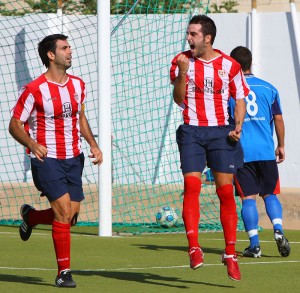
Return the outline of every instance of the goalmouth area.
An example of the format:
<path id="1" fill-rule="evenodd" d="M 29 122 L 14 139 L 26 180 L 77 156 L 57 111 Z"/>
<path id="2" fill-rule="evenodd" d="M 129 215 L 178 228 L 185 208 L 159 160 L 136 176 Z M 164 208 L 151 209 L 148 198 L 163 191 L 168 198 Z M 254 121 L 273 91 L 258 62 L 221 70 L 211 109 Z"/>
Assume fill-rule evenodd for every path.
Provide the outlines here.
<path id="1" fill-rule="evenodd" d="M 195 1 L 199 6 L 192 6 L 188 10 L 183 6 L 161 10 L 156 7 L 142 6 L 126 15 L 132 7 L 132 1 L 121 1 L 122 14 L 111 14 L 109 21 L 110 31 L 114 33 L 107 40 L 110 44 L 110 68 L 107 72 L 111 85 L 110 97 L 104 92 L 99 93 L 98 86 L 98 48 L 98 20 L 96 15 L 52 13 L 34 13 L 21 16 L 0 16 L 1 45 L 0 50 L 0 70 L 1 120 L 0 135 L 2 139 L 0 147 L 0 217 L 2 221 L 20 221 L 19 208 L 25 202 L 39 208 L 47 206 L 46 200 L 40 197 L 33 185 L 30 173 L 30 164 L 23 148 L 14 141 L 7 130 L 11 110 L 14 105 L 21 87 L 40 75 L 44 70 L 36 51 L 38 42 L 47 34 L 60 32 L 67 35 L 74 50 L 71 73 L 79 76 L 87 83 L 87 94 L 86 113 L 94 134 L 98 135 L 100 110 L 107 112 L 107 109 L 99 109 L 99 100 L 111 99 L 111 122 L 107 127 L 111 128 L 110 138 L 103 143 L 111 147 L 112 164 L 109 168 L 113 179 L 108 183 L 112 188 L 112 221 L 116 233 L 124 223 L 134 227 L 141 224 L 147 224 L 150 230 L 158 231 L 155 221 L 155 215 L 161 206 L 167 204 L 175 208 L 179 217 L 181 212 L 182 196 L 182 178 L 175 135 L 177 128 L 182 122 L 180 109 L 173 103 L 169 74 L 170 63 L 174 56 L 186 48 L 185 33 L 188 22 L 193 13 L 204 13 L 209 1 Z M 299 13 L 284 12 L 272 13 L 252 13 L 210 14 L 217 26 L 217 34 L 214 47 L 228 54 L 235 46 L 242 45 L 252 49 L 254 60 L 253 68 L 255 75 L 268 81 L 276 86 L 280 94 L 286 129 L 286 161 L 279 165 L 282 190 L 281 199 L 284 211 L 284 229 L 299 229 L 300 151 L 299 153 L 300 133 L 296 128 L 300 123 L 300 86 L 298 80 L 300 73 Z M 83 176 L 86 199 L 82 206 L 79 222 L 96 224 L 99 218 L 99 187 L 105 183 L 98 181 L 99 170 L 87 158 Z M 219 230 L 218 205 L 212 184 L 205 184 L 202 190 L 201 197 L 203 230 Z M 261 206 L 262 201 L 258 199 L 262 228 L 268 223 Z M 89 154 L 88 145 L 83 141 L 85 157 Z M 182 229 L 182 222 L 180 218 L 178 229 Z M 175 1 L 182 4 L 188 1 Z"/>

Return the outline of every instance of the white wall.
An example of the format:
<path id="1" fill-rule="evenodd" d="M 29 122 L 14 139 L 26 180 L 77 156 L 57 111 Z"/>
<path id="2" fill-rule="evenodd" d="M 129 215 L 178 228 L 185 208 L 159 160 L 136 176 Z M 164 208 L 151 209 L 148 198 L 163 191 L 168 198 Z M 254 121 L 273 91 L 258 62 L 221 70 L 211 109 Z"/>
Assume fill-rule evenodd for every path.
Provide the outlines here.
<path id="1" fill-rule="evenodd" d="M 256 54 L 255 74 L 259 77 L 266 80 L 271 83 L 278 89 L 281 99 L 286 129 L 286 158 L 285 162 L 279 165 L 281 184 L 282 187 L 300 188 L 300 154 L 299 150 L 300 136 L 300 86 L 299 81 L 300 71 L 295 42 L 291 13 L 257 13 L 258 29 L 255 33 L 257 36 L 258 49 Z M 232 14 L 213 14 L 212 16 L 216 23 L 218 29 L 215 47 L 220 49 L 229 54 L 232 49 L 236 46 L 241 45 L 251 48 L 251 31 L 249 28 L 251 20 L 250 15 Z M 300 23 L 300 14 L 297 13 L 298 18 Z"/>

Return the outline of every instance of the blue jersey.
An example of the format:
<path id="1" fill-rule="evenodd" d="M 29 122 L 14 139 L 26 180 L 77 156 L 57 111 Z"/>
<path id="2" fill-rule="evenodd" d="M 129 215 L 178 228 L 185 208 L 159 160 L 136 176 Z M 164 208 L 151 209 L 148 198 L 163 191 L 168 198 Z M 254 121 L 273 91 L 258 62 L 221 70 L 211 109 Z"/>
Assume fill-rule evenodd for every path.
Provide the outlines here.
<path id="1" fill-rule="evenodd" d="M 251 74 L 248 75 L 245 75 L 247 83 L 250 87 L 250 92 L 246 99 L 247 111 L 245 116 L 241 138 L 241 142 L 244 152 L 244 162 L 260 161 L 265 160 L 276 160 L 273 136 L 274 128 L 274 124 L 273 115 L 282 115 L 279 93 L 275 87 L 265 81 L 258 78 Z M 234 117 L 235 100 L 230 97 L 229 104 L 229 112 L 231 117 Z"/>

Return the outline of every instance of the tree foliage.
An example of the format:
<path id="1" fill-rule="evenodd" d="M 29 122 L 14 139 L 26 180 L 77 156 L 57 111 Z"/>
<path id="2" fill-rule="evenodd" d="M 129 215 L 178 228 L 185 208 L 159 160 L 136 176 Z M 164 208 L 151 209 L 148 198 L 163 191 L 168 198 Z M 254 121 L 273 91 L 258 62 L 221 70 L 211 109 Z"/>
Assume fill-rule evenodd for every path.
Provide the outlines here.
<path id="1" fill-rule="evenodd" d="M 134 14 L 165 14 L 184 13 L 188 13 L 197 8 L 202 8 L 204 12 L 216 13 L 231 12 L 229 13 L 238 12 L 235 8 L 238 4 L 238 2 L 232 0 L 224 1 L 218 6 L 215 2 L 210 6 L 210 10 L 201 0 L 124 0 L 111 0 L 111 14 L 126 14 L 134 5 L 134 8 L 131 13 Z M 7 9 L 4 3 L 0 2 L 0 15 L 9 16 L 18 16 L 30 13 L 56 13 L 58 9 L 58 0 L 24 0 L 28 8 L 20 9 Z M 97 0 L 63 0 L 61 9 L 65 15 L 76 14 L 93 15 L 97 14 Z"/>
<path id="2" fill-rule="evenodd" d="M 239 5 L 237 1 L 234 1 L 230 0 L 228 1 L 224 1 L 220 4 L 222 5 L 217 5 L 217 3 L 213 3 L 210 7 L 211 9 L 207 12 L 212 13 L 225 13 L 223 12 L 230 13 L 237 13 L 238 11 L 238 10 L 234 8 Z"/>

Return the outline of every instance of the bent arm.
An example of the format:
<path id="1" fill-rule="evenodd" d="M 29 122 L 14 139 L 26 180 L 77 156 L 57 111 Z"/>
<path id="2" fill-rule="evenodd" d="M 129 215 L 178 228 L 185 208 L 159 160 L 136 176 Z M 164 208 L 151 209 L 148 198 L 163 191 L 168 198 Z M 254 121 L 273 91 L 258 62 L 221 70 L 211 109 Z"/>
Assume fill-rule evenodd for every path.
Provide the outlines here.
<path id="1" fill-rule="evenodd" d="M 12 117 L 9 124 L 9 132 L 14 139 L 22 145 L 29 148 L 34 144 L 33 138 L 32 140 L 25 130 L 23 126 L 24 124 L 23 122 L 13 117 Z"/>
<path id="2" fill-rule="evenodd" d="M 183 103 L 186 93 L 186 72 L 179 72 L 179 73 L 174 82 L 174 87 L 173 96 L 175 103 L 177 103 L 179 105 Z"/>
<path id="3" fill-rule="evenodd" d="M 245 99 L 238 99 L 237 101 L 236 99 L 236 104 L 234 114 L 235 125 L 235 129 L 236 133 L 240 133 L 242 130 L 242 126 L 246 112 L 246 106 Z"/>
<path id="4" fill-rule="evenodd" d="M 233 131 L 230 131 L 229 136 L 229 138 L 233 141 L 239 141 L 240 137 L 241 137 L 242 127 L 244 119 L 246 112 L 246 104 L 244 99 L 238 99 L 240 100 L 236 100 L 234 112 L 235 128 Z"/>
<path id="5" fill-rule="evenodd" d="M 174 85 L 173 97 L 175 102 L 179 105 L 184 101 L 186 93 L 186 76 L 188 71 L 189 65 L 189 60 L 184 54 L 180 54 L 177 60 L 178 71 L 178 75 L 173 83 Z"/>
<path id="6" fill-rule="evenodd" d="M 9 132 L 15 140 L 19 142 L 22 145 L 30 149 L 31 152 L 38 160 L 43 161 L 42 158 L 47 155 L 47 148 L 44 146 L 39 144 L 28 135 L 23 126 L 24 124 L 23 122 L 13 117 L 12 117 L 9 124 Z"/>

